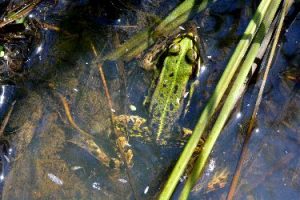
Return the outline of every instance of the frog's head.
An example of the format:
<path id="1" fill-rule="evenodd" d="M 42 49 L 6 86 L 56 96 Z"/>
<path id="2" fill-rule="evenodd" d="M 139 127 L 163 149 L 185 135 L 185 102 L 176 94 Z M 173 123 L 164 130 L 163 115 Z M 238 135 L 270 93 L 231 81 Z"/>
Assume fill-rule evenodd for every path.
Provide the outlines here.
<path id="1" fill-rule="evenodd" d="M 200 58 L 199 53 L 200 52 L 197 44 L 198 38 L 194 33 L 190 32 L 188 32 L 188 33 L 180 35 L 176 38 L 175 38 L 170 46 L 169 45 L 168 53 L 175 56 L 180 55 L 181 53 L 185 54 L 187 63 L 188 63 L 192 65 L 196 65 L 199 58 Z M 182 48 L 182 46 L 185 46 L 185 48 Z M 185 52 L 180 52 L 183 50 Z"/>

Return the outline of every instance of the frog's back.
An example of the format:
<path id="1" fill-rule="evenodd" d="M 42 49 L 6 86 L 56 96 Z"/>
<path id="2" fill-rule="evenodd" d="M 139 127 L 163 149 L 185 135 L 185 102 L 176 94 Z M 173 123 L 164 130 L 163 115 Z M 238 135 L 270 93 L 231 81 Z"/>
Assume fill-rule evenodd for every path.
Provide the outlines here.
<path id="1" fill-rule="evenodd" d="M 179 54 L 174 55 L 170 54 L 165 58 L 163 67 L 156 87 L 151 99 L 150 106 L 150 114 L 152 131 L 157 134 L 157 140 L 164 139 L 171 137 L 172 128 L 181 115 L 183 108 L 184 95 L 186 90 L 189 79 L 191 77 L 193 69 L 192 65 L 187 61 L 186 56 L 187 52 L 193 47 L 193 41 L 189 38 L 184 38 L 179 42 L 180 48 Z"/>

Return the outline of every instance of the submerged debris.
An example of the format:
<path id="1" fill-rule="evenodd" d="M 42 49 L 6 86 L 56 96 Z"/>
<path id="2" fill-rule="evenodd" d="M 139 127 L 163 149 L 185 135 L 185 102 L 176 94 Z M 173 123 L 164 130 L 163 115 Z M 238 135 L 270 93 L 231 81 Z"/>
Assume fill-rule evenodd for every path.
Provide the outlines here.
<path id="1" fill-rule="evenodd" d="M 58 185 L 63 185 L 63 181 L 59 178 L 53 174 L 52 173 L 48 173 L 48 175 L 49 179 Z"/>
<path id="2" fill-rule="evenodd" d="M 92 188 L 100 191 L 101 190 L 100 183 L 96 182 L 95 182 L 92 184 Z"/>

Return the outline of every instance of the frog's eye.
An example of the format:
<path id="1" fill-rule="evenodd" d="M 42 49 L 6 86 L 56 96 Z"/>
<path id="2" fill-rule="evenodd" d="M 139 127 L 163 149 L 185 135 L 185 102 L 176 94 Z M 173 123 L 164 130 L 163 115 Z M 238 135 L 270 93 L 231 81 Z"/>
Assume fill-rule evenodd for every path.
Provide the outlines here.
<path id="1" fill-rule="evenodd" d="M 180 51 L 180 45 L 176 43 L 175 44 L 171 44 L 169 48 L 169 53 L 174 54 L 178 54 Z"/>
<path id="2" fill-rule="evenodd" d="M 188 62 L 192 63 L 196 63 L 196 61 L 198 56 L 197 52 L 193 49 L 189 49 L 186 54 L 186 58 Z"/>

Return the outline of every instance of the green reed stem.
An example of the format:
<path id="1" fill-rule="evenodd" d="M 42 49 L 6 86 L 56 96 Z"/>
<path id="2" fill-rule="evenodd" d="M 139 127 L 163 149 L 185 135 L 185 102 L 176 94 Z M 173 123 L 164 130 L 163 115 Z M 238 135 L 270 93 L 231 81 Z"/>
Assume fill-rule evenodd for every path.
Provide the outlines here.
<path id="1" fill-rule="evenodd" d="M 283 23 L 288 10 L 292 3 L 292 1 L 290 0 L 285 0 L 283 4 L 283 7 L 281 13 L 280 19 L 275 35 L 272 45 L 271 51 L 268 57 L 267 65 L 265 70 L 260 88 L 257 97 L 255 104 L 250 121 L 245 138 L 243 143 L 241 152 L 239 160 L 232 179 L 228 194 L 227 195 L 227 200 L 233 200 L 234 198 L 240 177 L 243 165 L 245 161 L 248 157 L 248 147 L 254 126 L 255 126 L 256 118 L 259 108 L 262 99 L 265 86 L 274 56 L 277 49 L 277 46 L 280 34 L 282 31 Z"/>
<path id="2" fill-rule="evenodd" d="M 271 0 L 262 0 L 253 17 L 245 31 L 242 37 L 228 63 L 223 74 L 218 83 L 215 90 L 203 111 L 202 112 L 200 117 L 191 137 L 190 138 L 183 151 L 173 170 L 166 183 L 159 197 L 160 200 L 166 200 L 170 198 L 193 153 L 207 125 L 209 120 L 214 113 L 229 84 L 248 48 L 254 36 L 264 17 Z"/>
<path id="3" fill-rule="evenodd" d="M 146 30 L 137 34 L 125 42 L 118 48 L 114 51 L 105 56 L 102 60 L 115 60 L 121 58 L 121 57 L 126 60 L 129 60 L 133 58 L 138 55 L 153 44 L 160 37 L 169 35 L 172 31 L 185 22 L 193 17 L 198 13 L 204 9 L 205 9 L 207 5 L 211 0 L 202 0 L 202 3 L 198 0 L 185 0 L 168 15 L 156 28 L 154 27 L 147 28 Z"/>
<path id="4" fill-rule="evenodd" d="M 197 181 L 200 175 L 203 171 L 206 163 L 214 145 L 218 137 L 238 100 L 245 86 L 245 82 L 250 71 L 253 63 L 260 48 L 262 42 L 268 30 L 278 8 L 281 0 L 273 0 L 268 9 L 265 16 L 261 26 L 260 26 L 244 62 L 243 63 L 235 81 L 234 82 L 229 94 L 227 97 L 218 117 L 211 131 L 195 164 L 192 172 L 185 184 L 180 196 L 180 200 L 184 200 L 188 198 L 190 191 Z"/>

